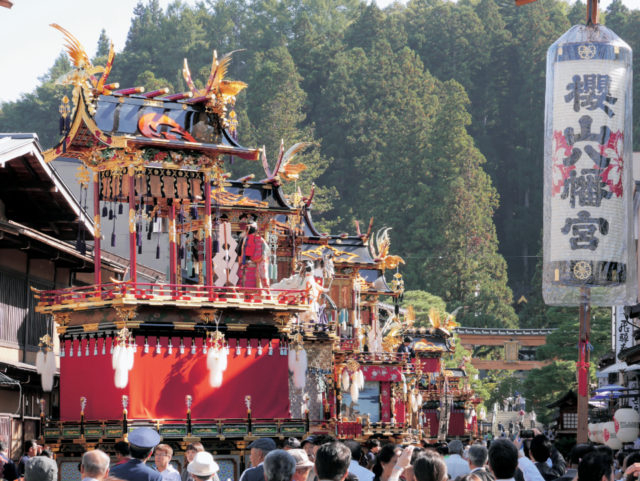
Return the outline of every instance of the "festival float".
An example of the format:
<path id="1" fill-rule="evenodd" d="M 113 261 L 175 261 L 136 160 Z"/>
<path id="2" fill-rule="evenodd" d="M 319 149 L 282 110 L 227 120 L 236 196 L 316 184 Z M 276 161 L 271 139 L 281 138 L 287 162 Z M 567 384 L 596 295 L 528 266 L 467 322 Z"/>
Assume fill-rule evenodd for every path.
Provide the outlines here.
<path id="1" fill-rule="evenodd" d="M 472 395 L 463 370 L 445 370 L 441 357 L 452 352 L 450 321 L 416 329 L 398 305 L 405 287 L 397 268 L 405 261 L 390 253 L 389 229 L 373 230 L 373 223 L 355 235 L 319 233 L 310 217 L 314 192 L 285 194 L 284 183 L 297 179 L 306 166 L 293 160 L 307 145 L 282 146 L 272 168 L 263 149 L 244 148 L 236 140 L 235 96 L 247 85 L 225 78 L 232 56 L 213 54 L 210 76 L 201 90 L 196 87 L 186 59 L 182 72 L 190 91 L 170 94 L 165 88 L 147 93 L 141 87 L 123 88 L 108 81 L 115 56 L 112 47 L 105 67 L 92 65 L 78 40 L 60 26 L 52 25 L 63 34 L 74 68 L 63 80 L 74 88 L 71 100 L 65 98 L 60 109 L 61 142 L 45 153 L 47 162 L 60 157 L 79 159 L 78 178 L 85 197 L 91 189 L 93 212 L 93 246 L 79 237 L 78 249 L 93 249 L 95 272 L 91 285 L 48 291 L 35 291 L 38 312 L 53 316 L 60 347 L 59 419 L 42 419 L 39 438 L 53 449 L 60 464 L 74 467 L 84 449 L 98 447 L 112 453 L 112 445 L 138 426 L 154 426 L 178 456 L 196 439 L 216 455 L 224 479 L 238 479 L 250 441 L 263 435 L 279 439 L 319 433 L 362 440 L 373 436 L 400 441 L 470 436 L 474 432 L 468 415 Z M 103 279 L 100 270 L 108 219 L 119 214 L 127 218 L 129 269 L 122 279 Z M 138 254 L 151 231 L 168 237 L 168 252 L 162 252 L 158 243 L 156 257 L 165 263 L 166 280 L 143 282 L 137 277 Z M 263 163 L 265 177 L 258 181 L 251 175 L 233 181 L 224 167 L 234 157 Z M 42 339 L 41 372 L 43 386 L 52 387 L 51 339 Z M 416 357 L 398 353 L 396 348 L 407 334 L 414 339 Z M 382 305 L 380 297 L 392 300 Z"/>

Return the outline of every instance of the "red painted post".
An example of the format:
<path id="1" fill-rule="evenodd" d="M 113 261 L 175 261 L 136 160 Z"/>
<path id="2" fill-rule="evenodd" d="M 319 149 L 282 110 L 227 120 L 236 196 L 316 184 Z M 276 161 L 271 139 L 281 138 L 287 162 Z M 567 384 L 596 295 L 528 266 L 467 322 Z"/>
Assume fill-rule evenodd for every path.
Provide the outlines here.
<path id="1" fill-rule="evenodd" d="M 169 207 L 169 237 L 170 259 L 170 267 L 169 265 L 170 276 L 169 283 L 173 286 L 177 285 L 177 254 L 176 231 L 176 227 L 175 216 L 176 212 L 175 203 L 175 199 Z M 172 294 L 175 295 L 175 287 L 172 288 Z"/>
<path id="2" fill-rule="evenodd" d="M 101 236 L 100 213 L 100 195 L 99 172 L 93 172 L 93 196 L 94 218 L 94 283 L 100 290 L 101 280 Z"/>
<path id="3" fill-rule="evenodd" d="M 209 171 L 204 173 L 205 221 L 205 251 L 206 273 L 206 281 L 205 285 L 207 286 L 210 295 L 211 295 L 213 283 L 213 273 L 212 250 L 212 237 L 211 232 L 212 228 L 211 207 L 211 176 Z"/>
<path id="4" fill-rule="evenodd" d="M 129 206 L 129 228 L 130 240 L 129 244 L 130 264 L 130 279 L 133 284 L 137 284 L 137 260 L 136 237 L 135 192 L 135 171 L 133 167 L 128 167 L 128 178 L 129 190 L 128 194 Z"/>

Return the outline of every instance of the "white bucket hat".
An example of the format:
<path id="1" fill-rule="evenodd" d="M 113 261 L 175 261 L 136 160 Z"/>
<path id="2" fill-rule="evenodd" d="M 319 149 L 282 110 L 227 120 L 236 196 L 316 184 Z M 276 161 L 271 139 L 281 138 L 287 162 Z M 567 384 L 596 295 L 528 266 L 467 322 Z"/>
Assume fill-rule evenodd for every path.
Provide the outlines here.
<path id="1" fill-rule="evenodd" d="M 213 456 L 206 452 L 198 452 L 188 466 L 187 471 L 193 475 L 205 477 L 215 475 L 219 470 L 219 466 L 214 460 Z"/>

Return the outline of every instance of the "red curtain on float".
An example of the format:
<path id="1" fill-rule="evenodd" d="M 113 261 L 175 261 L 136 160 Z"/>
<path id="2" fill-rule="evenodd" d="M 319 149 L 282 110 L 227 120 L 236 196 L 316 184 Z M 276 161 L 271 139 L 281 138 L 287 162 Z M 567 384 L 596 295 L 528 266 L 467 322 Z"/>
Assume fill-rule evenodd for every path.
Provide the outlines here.
<path id="1" fill-rule="evenodd" d="M 448 433 L 449 436 L 463 436 L 465 433 L 465 425 L 464 412 L 454 412 L 456 411 L 450 413 Z"/>
<path id="2" fill-rule="evenodd" d="M 413 361 L 421 363 L 423 372 L 440 372 L 440 358 L 418 358 Z"/>
<path id="3" fill-rule="evenodd" d="M 202 338 L 195 338 L 196 354 L 191 354 L 191 338 L 184 338 L 184 355 L 179 352 L 180 338 L 172 337 L 172 354 L 168 353 L 168 337 L 160 337 L 161 353 L 156 355 L 157 337 L 148 337 L 149 353 L 144 353 L 145 338 L 137 335 L 133 369 L 129 373 L 129 382 L 125 389 L 117 389 L 114 385 L 114 372 L 110 355 L 111 339 L 106 340 L 105 355 L 101 355 L 103 339 L 89 341 L 89 355 L 85 356 L 87 339 L 82 340 L 81 357 L 77 356 L 79 341 L 73 341 L 74 356 L 70 356 L 71 341 L 65 341 L 65 357 L 61 358 L 60 372 L 61 420 L 75 420 L 80 418 L 80 397 L 87 397 L 85 420 L 120 419 L 122 415 L 122 395 L 128 395 L 128 419 L 182 419 L 186 417 L 186 395 L 193 396 L 192 415 L 193 419 L 222 418 L 246 418 L 245 396 L 252 396 L 252 417 L 257 418 L 290 418 L 287 356 L 280 354 L 278 340 L 271 340 L 273 355 L 268 355 L 268 340 L 250 339 L 252 350 L 248 355 L 247 340 L 240 340 L 240 354 L 236 354 L 236 340 L 229 340 L 230 349 L 227 369 L 223 375 L 223 383 L 218 389 L 209 386 L 209 374 L 206 364 L 206 355 L 202 351 Z M 262 344 L 262 354 L 258 355 L 258 343 Z M 97 355 L 92 354 L 97 341 Z"/>
<path id="4" fill-rule="evenodd" d="M 438 422 L 437 411 L 435 410 L 424 410 L 425 418 L 425 430 L 428 423 L 429 429 L 429 433 L 430 437 L 437 437 L 438 433 L 439 426 Z"/>
<path id="5" fill-rule="evenodd" d="M 405 405 L 404 401 L 397 399 L 396 398 L 395 407 L 395 417 L 396 423 L 404 423 L 405 421 Z"/>

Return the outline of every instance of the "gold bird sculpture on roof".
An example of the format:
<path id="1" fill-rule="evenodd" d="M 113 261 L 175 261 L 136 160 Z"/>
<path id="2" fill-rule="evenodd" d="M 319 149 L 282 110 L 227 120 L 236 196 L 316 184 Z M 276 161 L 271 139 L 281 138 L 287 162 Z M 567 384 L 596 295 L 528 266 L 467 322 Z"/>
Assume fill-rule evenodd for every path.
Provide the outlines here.
<path id="1" fill-rule="evenodd" d="M 232 56 L 237 50 L 230 52 L 218 59 L 216 50 L 214 49 L 210 73 L 206 85 L 203 89 L 198 89 L 192 79 L 187 59 L 184 59 L 183 72 L 183 77 L 194 97 L 213 96 L 219 97 L 224 103 L 233 102 L 237 94 L 247 87 L 246 83 L 239 81 L 230 81 L 225 79 Z"/>
<path id="2" fill-rule="evenodd" d="M 369 248 L 371 255 L 376 262 L 380 262 L 382 270 L 389 269 L 395 269 L 400 263 L 404 264 L 404 260 L 400 256 L 394 255 L 389 255 L 390 245 L 391 243 L 389 234 L 390 228 L 381 228 L 376 234 L 369 239 Z"/>
<path id="3" fill-rule="evenodd" d="M 57 80 L 58 83 L 75 85 L 85 87 L 88 81 L 89 86 L 96 90 L 97 95 L 103 93 L 105 84 L 110 73 L 115 55 L 113 44 L 111 42 L 106 67 L 94 66 L 91 62 L 82 44 L 68 31 L 56 23 L 52 23 L 50 26 L 61 32 L 64 36 L 66 40 L 65 48 L 75 69 Z M 98 80 L 94 75 L 102 72 L 102 77 Z"/>

